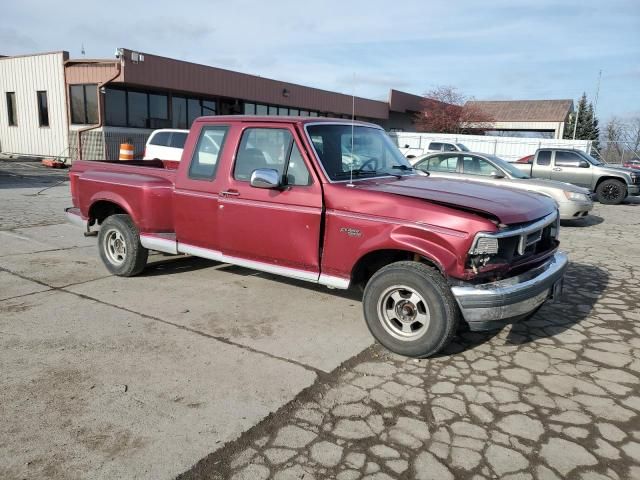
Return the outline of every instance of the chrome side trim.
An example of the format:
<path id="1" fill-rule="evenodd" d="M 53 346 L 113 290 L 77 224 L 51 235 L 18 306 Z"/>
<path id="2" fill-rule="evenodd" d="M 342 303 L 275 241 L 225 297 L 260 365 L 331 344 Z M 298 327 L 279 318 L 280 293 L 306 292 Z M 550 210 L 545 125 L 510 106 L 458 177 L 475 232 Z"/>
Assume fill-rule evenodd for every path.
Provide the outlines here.
<path id="1" fill-rule="evenodd" d="M 350 285 L 350 279 L 343 278 L 329 275 L 325 274 L 321 274 L 318 283 L 326 286 L 331 288 L 340 289 L 348 289 Z"/>
<path id="2" fill-rule="evenodd" d="M 226 263 L 274 274 L 315 283 L 319 283 L 319 273 L 312 272 L 255 261 L 226 255 L 221 252 L 191 245 L 178 243 L 178 252 L 205 258 L 223 263 Z"/>
<path id="3" fill-rule="evenodd" d="M 177 243 L 175 239 L 163 238 L 156 236 L 145 234 L 140 234 L 140 242 L 142 246 L 148 249 L 161 252 L 166 253 L 177 255 L 178 254 Z"/>
<path id="4" fill-rule="evenodd" d="M 218 192 L 212 193 L 214 192 L 196 192 L 188 190 L 182 189 L 176 189 L 175 188 L 174 193 L 190 196 L 202 198 L 206 198 L 210 199 L 212 198 L 216 199 L 220 197 L 219 196 Z"/>
<path id="5" fill-rule="evenodd" d="M 69 208 L 65 209 L 65 215 L 68 222 L 75 226 L 83 228 L 86 231 L 88 228 L 88 221 L 82 217 L 79 209 L 74 207 Z"/>
<path id="6" fill-rule="evenodd" d="M 319 207 L 293 206 L 269 202 L 236 198 L 221 197 L 220 202 L 227 204 L 236 204 L 276 210 L 296 212 L 301 213 L 320 214 L 323 210 Z"/>
<path id="7" fill-rule="evenodd" d="M 335 210 L 327 210 L 326 215 L 376 222 L 381 223 L 385 223 L 402 226 L 408 226 L 435 233 L 438 233 L 463 238 L 467 237 L 468 233 L 422 222 L 412 222 L 399 220 L 392 218 L 356 213 L 347 212 Z"/>

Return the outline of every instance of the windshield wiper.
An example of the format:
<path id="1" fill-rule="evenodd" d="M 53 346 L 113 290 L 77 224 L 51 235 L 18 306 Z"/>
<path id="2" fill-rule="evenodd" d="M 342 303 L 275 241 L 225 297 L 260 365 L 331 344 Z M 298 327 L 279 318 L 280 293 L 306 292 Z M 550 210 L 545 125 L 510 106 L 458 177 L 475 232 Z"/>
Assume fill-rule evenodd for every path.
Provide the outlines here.
<path id="1" fill-rule="evenodd" d="M 354 176 L 359 175 L 365 176 L 370 175 L 376 175 L 380 173 L 376 170 L 372 170 L 352 169 L 354 170 L 347 171 L 337 172 L 334 174 L 336 177 L 340 177 L 349 176 L 353 174 Z"/>
<path id="2" fill-rule="evenodd" d="M 412 171 L 416 169 L 414 168 L 409 166 L 403 165 L 396 165 L 392 166 L 392 169 L 396 169 L 404 171 Z"/>

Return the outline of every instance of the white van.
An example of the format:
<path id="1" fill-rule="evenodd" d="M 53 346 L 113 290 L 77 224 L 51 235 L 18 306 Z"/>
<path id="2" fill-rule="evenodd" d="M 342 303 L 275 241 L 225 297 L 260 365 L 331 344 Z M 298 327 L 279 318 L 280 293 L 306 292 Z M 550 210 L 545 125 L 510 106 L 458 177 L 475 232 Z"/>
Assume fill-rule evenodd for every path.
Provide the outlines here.
<path id="1" fill-rule="evenodd" d="M 156 159 L 163 160 L 180 161 L 186 139 L 188 134 L 188 130 L 178 129 L 160 129 L 152 132 L 148 139 L 145 147 L 144 160 L 149 160 Z"/>

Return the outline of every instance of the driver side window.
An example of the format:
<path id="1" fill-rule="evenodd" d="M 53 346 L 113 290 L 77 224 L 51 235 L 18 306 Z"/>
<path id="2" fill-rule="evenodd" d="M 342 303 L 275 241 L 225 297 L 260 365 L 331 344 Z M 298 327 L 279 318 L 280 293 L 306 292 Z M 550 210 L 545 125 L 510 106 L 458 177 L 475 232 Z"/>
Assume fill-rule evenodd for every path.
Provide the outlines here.
<path id="1" fill-rule="evenodd" d="M 482 158 L 474 156 L 463 156 L 463 172 L 466 174 L 478 175 L 483 176 L 491 176 L 493 172 L 497 172 L 497 169 L 489 162 Z"/>
<path id="2" fill-rule="evenodd" d="M 250 181 L 253 170 L 266 168 L 277 170 L 282 179 L 282 183 L 288 185 L 309 185 L 311 178 L 300 152 L 290 131 L 286 129 L 268 128 L 248 128 L 243 133 L 237 153 L 234 169 L 234 179 L 241 181 Z"/>
<path id="3" fill-rule="evenodd" d="M 564 167 L 579 167 L 581 162 L 579 161 L 583 159 L 578 155 L 574 153 L 565 151 L 557 151 L 555 157 L 555 166 Z"/>
<path id="4" fill-rule="evenodd" d="M 432 157 L 429 161 L 429 171 L 455 173 L 457 169 L 458 161 L 458 155 L 437 155 L 439 156 Z"/>

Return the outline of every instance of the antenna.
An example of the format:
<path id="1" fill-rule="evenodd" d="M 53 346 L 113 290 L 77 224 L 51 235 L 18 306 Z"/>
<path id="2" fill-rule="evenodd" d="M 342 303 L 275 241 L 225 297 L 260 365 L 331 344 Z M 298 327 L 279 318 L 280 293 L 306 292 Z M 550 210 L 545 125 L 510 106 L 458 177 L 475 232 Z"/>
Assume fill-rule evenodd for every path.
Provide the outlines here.
<path id="1" fill-rule="evenodd" d="M 81 55 L 84 56 L 85 56 L 85 50 L 83 42 L 81 45 Z"/>
<path id="2" fill-rule="evenodd" d="M 594 117 L 597 110 L 597 106 L 598 102 L 600 88 L 602 73 L 602 69 L 599 70 L 597 85 L 594 102 Z"/>
<path id="3" fill-rule="evenodd" d="M 353 154 L 354 146 L 354 132 L 355 110 L 355 73 L 353 73 L 352 86 L 352 112 L 351 135 L 350 168 L 350 183 L 346 186 L 352 187 L 354 186 L 352 182 L 353 180 L 353 166 L 354 158 Z"/>

